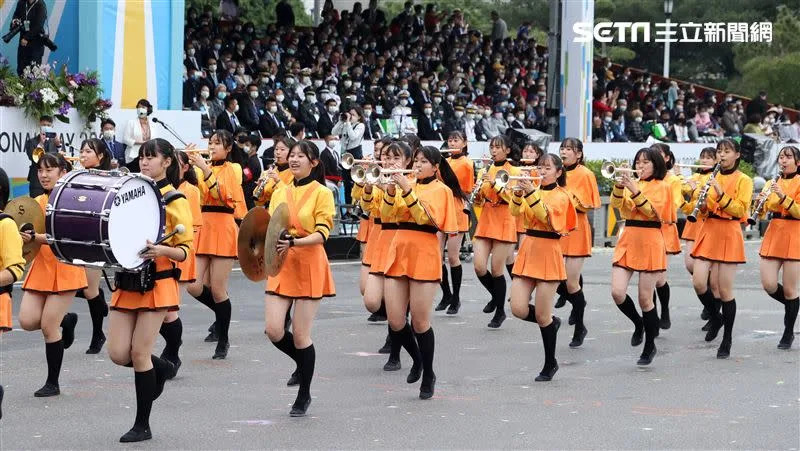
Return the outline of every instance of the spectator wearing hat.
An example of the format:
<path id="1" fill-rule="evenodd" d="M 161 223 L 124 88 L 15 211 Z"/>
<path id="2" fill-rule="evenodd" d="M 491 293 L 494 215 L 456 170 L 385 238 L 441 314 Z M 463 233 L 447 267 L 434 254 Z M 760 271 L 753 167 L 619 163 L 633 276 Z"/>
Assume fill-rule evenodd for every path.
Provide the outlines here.
<path id="1" fill-rule="evenodd" d="M 431 103 L 425 103 L 423 106 L 423 114 L 419 116 L 417 123 L 418 131 L 418 135 L 421 140 L 442 140 L 442 133 L 433 117 L 433 109 Z"/>
<path id="2" fill-rule="evenodd" d="M 340 111 L 338 103 L 335 99 L 329 98 L 325 103 L 325 111 L 322 112 L 317 123 L 316 131 L 318 136 L 323 137 L 332 134 L 333 127 L 337 123 L 339 111 Z"/>
<path id="3" fill-rule="evenodd" d="M 417 134 L 417 128 L 412 119 L 412 111 L 409 105 L 409 92 L 404 90 L 398 93 L 399 104 L 391 110 L 391 114 L 396 126 L 397 133 L 401 136 L 405 134 Z"/>
<path id="4" fill-rule="evenodd" d="M 477 109 L 473 106 L 468 106 L 466 109 L 466 113 L 464 123 L 464 130 L 467 142 L 472 142 L 481 140 L 483 139 L 479 139 L 478 130 L 478 120 Z"/>
<path id="5" fill-rule="evenodd" d="M 305 99 L 300 106 L 299 111 L 299 118 L 303 123 L 307 125 L 307 131 L 310 137 L 317 137 L 317 124 L 321 119 L 323 115 L 323 109 L 320 109 L 317 102 L 316 95 L 313 90 L 313 88 L 308 88 L 305 94 Z"/>

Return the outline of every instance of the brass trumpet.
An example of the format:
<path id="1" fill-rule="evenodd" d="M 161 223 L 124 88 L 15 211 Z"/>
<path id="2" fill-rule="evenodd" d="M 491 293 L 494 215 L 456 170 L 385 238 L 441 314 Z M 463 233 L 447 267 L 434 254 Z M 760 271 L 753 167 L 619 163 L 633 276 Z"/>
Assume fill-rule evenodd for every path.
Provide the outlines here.
<path id="1" fill-rule="evenodd" d="M 356 159 L 352 154 L 348 153 L 344 153 L 341 158 L 341 164 L 344 169 L 348 170 L 352 168 L 357 165 L 362 165 L 366 166 L 375 165 L 379 165 L 382 163 L 377 161 L 366 159 Z"/>
<path id="2" fill-rule="evenodd" d="M 416 170 L 410 169 L 385 169 L 377 165 L 374 165 L 365 170 L 365 178 L 366 182 L 371 184 L 388 183 L 393 183 L 389 177 L 390 175 L 397 174 L 409 174 L 416 173 Z"/>
<path id="3" fill-rule="evenodd" d="M 713 169 L 714 165 L 707 165 L 685 164 L 677 163 L 672 167 L 679 168 L 701 169 L 709 170 L 707 169 Z"/>
<path id="4" fill-rule="evenodd" d="M 448 149 L 446 150 L 440 150 L 440 152 L 444 157 L 460 154 L 464 153 L 463 152 L 463 150 L 459 149 Z"/>
<path id="5" fill-rule="evenodd" d="M 495 177 L 495 185 L 500 188 L 506 188 L 510 182 L 514 180 L 528 180 L 533 181 L 538 180 L 542 180 L 542 176 L 513 176 L 507 171 L 503 170 L 499 170 Z"/>
<path id="6" fill-rule="evenodd" d="M 183 152 L 188 154 L 195 153 L 200 155 L 204 157 L 210 158 L 210 151 L 207 149 L 188 149 L 190 150 L 184 149 L 177 149 Z"/>
<path id="7" fill-rule="evenodd" d="M 40 145 L 37 145 L 37 147 L 33 149 L 31 158 L 32 158 L 33 163 L 38 164 L 38 163 L 41 158 L 45 153 L 45 149 Z"/>
<path id="8" fill-rule="evenodd" d="M 604 178 L 608 179 L 612 179 L 616 181 L 621 179 L 622 174 L 627 174 L 634 181 L 638 181 L 639 177 L 636 170 L 628 167 L 617 167 L 613 162 L 609 161 L 604 161 L 601 166 L 601 174 Z"/>

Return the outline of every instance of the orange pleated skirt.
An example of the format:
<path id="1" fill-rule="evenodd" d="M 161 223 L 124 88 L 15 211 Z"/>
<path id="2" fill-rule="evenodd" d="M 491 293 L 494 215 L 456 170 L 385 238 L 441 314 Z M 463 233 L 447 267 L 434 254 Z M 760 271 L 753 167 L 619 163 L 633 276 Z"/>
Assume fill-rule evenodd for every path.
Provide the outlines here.
<path id="1" fill-rule="evenodd" d="M 440 282 L 442 275 L 441 263 L 442 257 L 437 234 L 424 231 L 399 229 L 394 235 L 389 248 L 385 251 L 386 257 L 384 261 L 384 277 L 401 278 L 407 278 L 414 281 L 425 282 Z"/>
<path id="2" fill-rule="evenodd" d="M 515 217 L 516 227 L 516 231 L 518 235 L 520 234 L 524 234 L 526 231 L 524 220 L 524 215 L 520 215 Z"/>
<path id="3" fill-rule="evenodd" d="M 591 230 L 587 214 L 583 212 L 577 212 L 576 223 L 576 228 L 570 232 L 567 236 L 563 236 L 560 240 L 561 249 L 564 256 L 567 257 L 580 258 L 591 257 L 592 243 L 592 239 Z"/>
<path id="4" fill-rule="evenodd" d="M 177 267 L 181 270 L 181 273 L 179 281 L 181 283 L 190 283 L 196 281 L 196 266 L 195 251 L 191 250 L 184 261 L 176 263 Z"/>
<path id="5" fill-rule="evenodd" d="M 676 224 L 662 224 L 662 233 L 664 237 L 666 249 L 667 254 L 674 255 L 681 253 L 681 249 L 680 240 Z"/>
<path id="6" fill-rule="evenodd" d="M 362 265 L 370 267 L 374 256 L 375 244 L 378 240 L 381 232 L 381 224 L 375 221 L 381 221 L 373 217 L 368 224 L 369 229 L 367 239 L 364 246 L 363 253 L 361 257 Z"/>
<path id="7" fill-rule="evenodd" d="M 144 293 L 129 291 L 118 289 L 112 293 L 111 305 L 111 309 L 125 311 L 152 311 L 165 310 L 174 311 L 179 310 L 180 301 L 178 281 L 173 278 L 162 279 L 156 280 L 154 289 Z"/>
<path id="8" fill-rule="evenodd" d="M 456 211 L 457 227 L 459 233 L 465 233 L 469 231 L 469 215 L 464 210 L 464 201 L 454 198 L 455 205 Z"/>
<path id="9" fill-rule="evenodd" d="M 0 296 L 0 330 L 7 331 L 12 330 L 12 301 L 11 297 L 9 293 L 2 293 Z"/>
<path id="10" fill-rule="evenodd" d="M 742 264 L 746 262 L 743 235 L 740 223 L 736 220 L 728 220 L 709 217 L 704 222 L 695 241 L 691 254 L 691 257 L 717 262 L 736 264 Z"/>
<path id="11" fill-rule="evenodd" d="M 326 252 L 322 243 L 311 246 L 297 246 L 289 248 L 288 253 L 278 274 L 267 278 L 266 293 L 292 299 L 308 299 L 317 300 L 327 297 L 335 296 L 335 289 L 334 282 Z"/>
<path id="12" fill-rule="evenodd" d="M 699 221 L 694 223 L 687 220 L 685 223 L 681 238 L 682 239 L 688 241 L 695 241 L 705 219 L 699 219 Z M 690 247 L 687 251 L 691 251 Z"/>
<path id="13" fill-rule="evenodd" d="M 475 238 L 481 238 L 510 243 L 517 243 L 517 224 L 515 219 L 511 214 L 508 204 L 501 204 L 495 205 L 486 203 L 483 207 L 476 229 Z"/>
<path id="14" fill-rule="evenodd" d="M 665 243 L 661 228 L 638 227 L 626 225 L 621 233 L 613 254 L 612 265 L 639 272 L 657 272 L 666 270 L 666 250 Z"/>
<path id="15" fill-rule="evenodd" d="M 372 244 L 369 257 L 370 274 L 383 276 L 384 272 L 387 255 L 394 237 L 397 232 L 396 224 L 382 224 L 380 229 L 376 234 L 377 236 L 375 241 L 369 240 Z"/>
<path id="16" fill-rule="evenodd" d="M 361 218 L 359 222 L 358 233 L 357 232 L 356 240 L 362 243 L 367 243 L 371 229 L 372 220 L 368 219 Z"/>
<path id="17" fill-rule="evenodd" d="M 233 214 L 218 212 L 202 212 L 203 225 L 198 234 L 194 238 L 196 255 L 229 258 L 237 258 L 237 241 L 238 229 Z"/>
<path id="18" fill-rule="evenodd" d="M 800 220 L 776 219 L 771 220 L 765 233 L 759 253 L 762 258 L 770 258 L 784 260 L 800 261 Z"/>
<path id="19" fill-rule="evenodd" d="M 522 244 L 518 252 L 512 272 L 513 276 L 533 279 L 537 281 L 561 281 L 566 280 L 566 271 L 559 238 L 555 237 L 551 238 L 525 235 L 522 240 Z"/>
<path id="20" fill-rule="evenodd" d="M 76 266 L 60 262 L 55 256 L 49 246 L 43 245 L 31 265 L 22 287 L 25 290 L 35 291 L 48 294 L 53 293 L 60 293 L 88 288 L 85 268 L 80 266 Z"/>

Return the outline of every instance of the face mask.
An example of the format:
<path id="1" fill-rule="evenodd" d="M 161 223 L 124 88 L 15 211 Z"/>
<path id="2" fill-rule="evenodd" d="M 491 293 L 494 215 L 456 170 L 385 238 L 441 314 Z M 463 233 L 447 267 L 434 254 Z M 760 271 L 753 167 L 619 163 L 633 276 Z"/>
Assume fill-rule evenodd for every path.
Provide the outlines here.
<path id="1" fill-rule="evenodd" d="M 108 141 L 114 140 L 113 139 L 115 135 L 115 131 L 113 130 L 104 130 L 102 133 L 104 139 Z"/>
<path id="2" fill-rule="evenodd" d="M 441 103 L 442 99 L 441 97 L 434 97 L 433 100 L 434 104 L 438 104 L 437 105 Z"/>
<path id="3" fill-rule="evenodd" d="M 275 114 L 278 110 L 277 106 L 271 106 L 269 109 L 270 112 L 274 114 L 274 112 Z"/>
<path id="4" fill-rule="evenodd" d="M 523 121 L 525 119 L 525 115 L 523 114 L 519 114 L 516 116 L 519 121 Z"/>
<path id="5" fill-rule="evenodd" d="M 227 94 L 227 92 L 218 92 L 217 95 L 218 99 L 223 100 L 226 98 Z"/>
<path id="6" fill-rule="evenodd" d="M 292 86 L 294 83 L 294 79 L 292 78 L 287 78 L 285 81 L 286 85 L 288 86 Z"/>
<path id="7" fill-rule="evenodd" d="M 347 99 L 351 101 L 355 102 L 357 98 L 356 96 L 350 95 L 352 96 L 348 96 Z"/>
<path id="8" fill-rule="evenodd" d="M 248 65 L 252 65 L 254 61 L 253 59 L 246 59 L 246 64 Z"/>
<path id="9" fill-rule="evenodd" d="M 215 43 L 214 45 L 214 49 L 218 51 L 221 49 L 221 43 Z"/>
<path id="10" fill-rule="evenodd" d="M 353 83 L 353 87 L 356 89 L 360 89 L 362 85 L 361 82 L 357 81 Z"/>
<path id="11" fill-rule="evenodd" d="M 294 55 L 296 51 L 296 50 L 291 48 L 287 50 L 287 54 L 290 55 Z"/>
<path id="12" fill-rule="evenodd" d="M 684 110 L 685 109 L 681 106 L 676 106 L 675 108 L 676 112 L 683 112 Z"/>
<path id="13" fill-rule="evenodd" d="M 612 117 L 605 117 L 604 120 L 605 123 L 610 123 L 612 121 Z"/>
<path id="14" fill-rule="evenodd" d="M 41 126 L 40 130 L 42 134 L 51 133 L 54 131 L 52 127 L 50 126 Z"/>
<path id="15" fill-rule="evenodd" d="M 306 100 L 309 102 L 313 103 L 316 102 L 316 96 L 310 95 L 308 96 L 306 96 Z"/>
<path id="16" fill-rule="evenodd" d="M 447 98 L 446 99 L 450 102 L 454 101 L 455 97 L 454 95 L 449 95 L 445 97 Z"/>
<path id="17" fill-rule="evenodd" d="M 352 85 L 352 81 L 348 80 L 345 80 L 343 84 L 345 88 L 350 88 Z"/>
<path id="18" fill-rule="evenodd" d="M 195 54 L 195 49 L 192 48 L 187 50 L 187 54 L 190 56 L 194 56 Z"/>
<path id="19" fill-rule="evenodd" d="M 147 108 L 137 108 L 137 113 L 140 118 L 142 117 L 146 117 L 147 115 Z"/>
<path id="20" fill-rule="evenodd" d="M 251 148 L 249 147 L 251 146 L 242 146 L 242 149 L 244 153 L 249 153 Z"/>
<path id="21" fill-rule="evenodd" d="M 326 147 L 331 150 L 334 150 L 337 144 L 337 141 L 331 140 L 333 141 L 329 141 L 326 143 Z"/>
<path id="22" fill-rule="evenodd" d="M 464 116 L 464 113 L 460 111 L 457 111 L 454 113 L 456 118 L 460 118 Z"/>
<path id="23" fill-rule="evenodd" d="M 634 118 L 634 121 L 638 123 L 642 122 L 642 117 L 638 117 Z"/>
<path id="24" fill-rule="evenodd" d="M 388 93 L 394 92 L 395 88 L 395 86 L 393 85 L 387 85 L 386 89 Z"/>
<path id="25" fill-rule="evenodd" d="M 408 100 L 404 99 L 401 99 L 399 102 L 401 106 L 406 106 L 408 104 Z"/>
<path id="26" fill-rule="evenodd" d="M 489 118 L 491 115 L 491 111 L 485 111 L 484 110 L 483 115 L 485 118 Z"/>
<path id="27" fill-rule="evenodd" d="M 627 106 L 625 105 L 621 105 L 623 106 L 619 106 L 619 110 L 621 111 L 625 111 L 627 110 Z"/>
<path id="28" fill-rule="evenodd" d="M 206 90 L 200 92 L 200 94 L 201 98 L 206 99 L 209 97 L 209 91 L 204 91 Z"/>
<path id="29" fill-rule="evenodd" d="M 328 109 L 329 113 L 334 114 L 336 114 L 339 110 L 337 106 L 330 106 L 326 109 Z"/>
<path id="30" fill-rule="evenodd" d="M 502 119 L 503 117 L 502 113 L 500 112 L 496 112 L 498 113 L 494 113 L 494 118 L 497 119 Z"/>
<path id="31" fill-rule="evenodd" d="M 506 116 L 507 123 L 508 121 L 509 123 L 514 121 L 515 117 L 512 115 L 508 115 L 510 116 Z"/>
<path id="32" fill-rule="evenodd" d="M 238 112 L 239 110 L 239 105 L 237 104 L 234 110 L 234 112 Z"/>
<path id="33" fill-rule="evenodd" d="M 257 91 L 250 91 L 250 97 L 253 99 L 255 99 L 259 97 L 259 92 Z"/>
<path id="34" fill-rule="evenodd" d="M 243 68 L 237 68 L 237 70 L 236 70 L 239 75 L 244 75 L 245 71 L 245 69 Z"/>
<path id="35" fill-rule="evenodd" d="M 209 65 L 208 68 L 210 72 L 215 73 L 217 69 L 217 66 L 215 65 Z"/>
<path id="36" fill-rule="evenodd" d="M 240 52 L 244 50 L 245 46 L 243 45 L 237 45 L 237 50 L 241 51 Z"/>
<path id="37" fill-rule="evenodd" d="M 430 108 L 426 108 L 425 110 L 424 108 L 424 112 L 426 115 L 430 115 L 432 113 L 432 109 Z"/>
<path id="38" fill-rule="evenodd" d="M 276 100 L 279 102 L 283 102 L 283 101 L 285 97 L 283 94 L 280 94 L 276 96 Z"/>

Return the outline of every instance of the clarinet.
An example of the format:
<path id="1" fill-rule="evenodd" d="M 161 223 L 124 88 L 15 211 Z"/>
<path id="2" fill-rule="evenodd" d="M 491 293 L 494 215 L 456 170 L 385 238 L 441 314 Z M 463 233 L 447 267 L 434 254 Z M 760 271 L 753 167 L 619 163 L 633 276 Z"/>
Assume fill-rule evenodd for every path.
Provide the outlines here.
<path id="1" fill-rule="evenodd" d="M 754 225 L 758 222 L 758 218 L 761 214 L 761 212 L 766 203 L 766 201 L 771 193 L 774 186 L 777 182 L 781 175 L 780 169 L 777 174 L 771 181 L 772 183 L 769 188 L 768 193 L 756 206 L 751 216 L 747 220 L 748 224 Z"/>
<path id="2" fill-rule="evenodd" d="M 721 165 L 717 163 L 714 168 L 709 178 L 704 186 L 702 191 L 698 198 L 697 202 L 694 209 L 691 214 L 687 216 L 687 220 L 692 223 L 696 222 L 702 206 L 705 205 L 707 196 L 709 191 L 711 187 L 712 182 L 721 169 Z"/>

